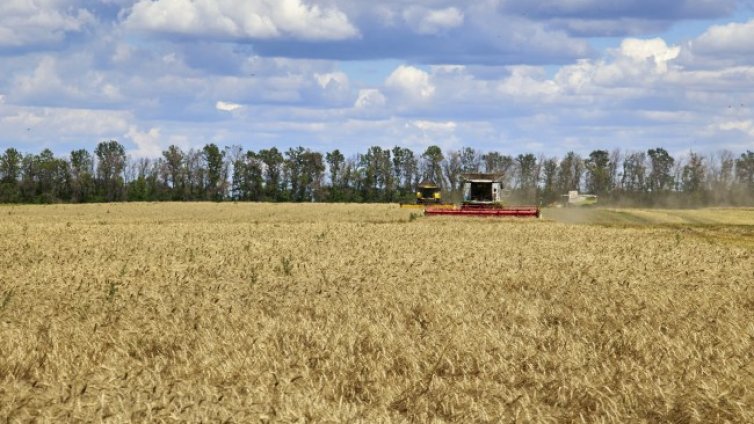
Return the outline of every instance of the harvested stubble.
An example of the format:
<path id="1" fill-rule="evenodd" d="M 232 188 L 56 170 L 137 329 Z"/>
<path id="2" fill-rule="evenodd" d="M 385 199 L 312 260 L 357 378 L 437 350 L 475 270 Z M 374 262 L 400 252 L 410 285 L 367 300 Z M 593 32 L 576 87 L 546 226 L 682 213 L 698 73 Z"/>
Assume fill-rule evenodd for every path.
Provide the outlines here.
<path id="1" fill-rule="evenodd" d="M 754 256 L 751 248 L 675 228 L 576 226 L 544 221 L 422 218 L 409 221 L 410 213 L 395 206 L 206 204 L 136 204 L 0 208 L 0 418 L 4 421 L 131 421 L 498 422 L 502 421 L 565 422 L 754 422 Z"/>

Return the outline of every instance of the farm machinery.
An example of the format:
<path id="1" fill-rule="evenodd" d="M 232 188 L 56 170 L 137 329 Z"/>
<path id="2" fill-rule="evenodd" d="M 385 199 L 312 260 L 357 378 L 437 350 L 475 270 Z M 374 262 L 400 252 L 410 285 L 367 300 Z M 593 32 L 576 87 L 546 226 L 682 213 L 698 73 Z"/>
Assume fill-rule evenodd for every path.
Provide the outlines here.
<path id="1" fill-rule="evenodd" d="M 463 175 L 463 202 L 459 205 L 436 207 L 428 205 L 425 210 L 425 215 L 431 216 L 436 215 L 475 216 L 504 217 L 540 217 L 540 209 L 534 205 L 503 205 L 503 179 L 501 174 L 491 174 L 473 173 Z"/>
<path id="2" fill-rule="evenodd" d="M 417 185 L 415 194 L 416 198 L 415 203 L 400 203 L 401 208 L 418 208 L 423 209 L 431 205 L 436 208 L 448 207 L 450 205 L 445 205 L 442 201 L 442 192 L 440 186 L 430 180 L 424 180 Z"/>
<path id="3" fill-rule="evenodd" d="M 441 188 L 435 183 L 433 181 L 425 180 L 420 183 L 417 187 L 416 198 L 416 203 L 421 205 L 436 204 L 440 204 L 442 201 Z"/>
<path id="4" fill-rule="evenodd" d="M 568 194 L 562 196 L 562 207 L 585 206 L 591 206 L 597 204 L 598 200 L 598 196 L 591 194 L 584 194 L 577 192 L 579 191 L 569 191 Z"/>

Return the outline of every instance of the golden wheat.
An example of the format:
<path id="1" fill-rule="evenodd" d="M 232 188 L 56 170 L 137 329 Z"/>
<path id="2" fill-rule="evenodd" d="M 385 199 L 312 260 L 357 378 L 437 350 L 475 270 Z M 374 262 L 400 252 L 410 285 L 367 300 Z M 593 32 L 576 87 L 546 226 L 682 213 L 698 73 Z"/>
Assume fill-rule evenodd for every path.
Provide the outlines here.
<path id="1" fill-rule="evenodd" d="M 753 227 L 579 226 L 543 220 L 418 218 L 394 205 L 332 205 L 214 204 L 203 203 L 1 207 L 0 221 L 0 420 L 12 422 L 130 421 L 325 422 L 628 422 L 754 422 L 754 251 L 750 243 Z M 752 211 L 735 211 L 737 219 L 751 219 Z"/>

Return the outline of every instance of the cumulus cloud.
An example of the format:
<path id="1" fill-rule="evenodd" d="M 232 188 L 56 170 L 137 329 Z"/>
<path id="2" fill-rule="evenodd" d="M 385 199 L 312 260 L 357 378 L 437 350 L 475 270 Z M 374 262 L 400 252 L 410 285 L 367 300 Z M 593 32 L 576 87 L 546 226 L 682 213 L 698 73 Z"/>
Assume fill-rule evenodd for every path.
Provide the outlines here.
<path id="1" fill-rule="evenodd" d="M 385 82 L 385 86 L 417 101 L 424 101 L 429 99 L 434 95 L 436 88 L 431 82 L 429 74 L 421 69 L 411 66 L 401 65 L 392 72 Z"/>
<path id="2" fill-rule="evenodd" d="M 754 19 L 744 23 L 731 23 L 724 25 L 714 25 L 697 38 L 689 42 L 687 54 L 696 57 L 697 61 L 714 60 L 721 60 L 726 61 L 728 65 L 754 63 Z M 691 57 L 688 62 L 693 63 L 695 58 Z"/>
<path id="3" fill-rule="evenodd" d="M 651 61 L 659 72 L 666 72 L 668 62 L 678 57 L 681 48 L 677 46 L 668 46 L 664 40 L 660 38 L 648 39 L 650 40 L 634 39 L 625 39 L 621 44 L 620 51 L 623 56 L 638 61 Z"/>
<path id="4" fill-rule="evenodd" d="M 406 9 L 403 13 L 403 17 L 413 30 L 420 34 L 436 34 L 440 32 L 461 26 L 464 22 L 464 15 L 462 11 L 455 7 L 450 7 L 443 9 L 428 9 L 414 6 Z"/>
<path id="5" fill-rule="evenodd" d="M 88 9 L 73 6 L 70 1 L 60 0 L 39 0 L 35 1 L 21 0 L 3 0 L 0 4 L 0 48 L 17 48 L 58 43 L 62 41 L 68 33 L 73 33 L 82 31 L 87 27 L 95 23 L 96 19 Z"/>
<path id="6" fill-rule="evenodd" d="M 539 101 L 546 101 L 549 97 L 558 93 L 560 89 L 554 81 L 547 80 L 545 72 L 541 68 L 528 66 L 515 66 L 510 68 L 510 76 L 504 79 L 498 84 L 497 89 L 500 93 L 517 99 L 534 97 Z"/>
<path id="7" fill-rule="evenodd" d="M 359 32 L 351 23 L 346 15 L 335 7 L 324 7 L 314 4 L 307 4 L 300 0 L 139 0 L 133 7 L 125 22 L 126 27 L 141 30 L 197 36 L 211 36 L 219 38 L 248 39 L 342 40 L 358 37 Z"/>
<path id="8" fill-rule="evenodd" d="M 749 136 L 754 137 L 754 121 L 750 120 L 740 120 L 736 121 L 728 121 L 722 122 L 718 124 L 718 128 L 723 131 L 738 131 L 743 133 Z"/>
<path id="9" fill-rule="evenodd" d="M 222 111 L 228 112 L 232 112 L 242 108 L 242 105 L 234 103 L 226 102 L 222 101 L 218 101 L 215 106 L 217 110 Z"/>
<path id="10" fill-rule="evenodd" d="M 465 3 L 454 0 L 399 1 L 331 0 L 102 0 L 9 0 L 0 6 L 0 27 L 12 27 L 10 17 L 43 5 L 64 19 L 51 27 L 52 38 L 30 37 L 40 43 L 61 42 L 63 47 L 30 54 L 27 48 L 3 50 L 0 72 L 0 143 L 32 146 L 32 151 L 54 139 L 90 148 L 100 139 L 123 139 L 134 155 L 155 156 L 168 145 L 179 142 L 190 148 L 210 141 L 229 144 L 249 139 L 247 148 L 297 145 L 357 152 L 360 139 L 385 146 L 398 143 L 418 150 L 431 143 L 448 148 L 466 144 L 516 153 L 529 148 L 556 155 L 569 148 L 640 147 L 645 143 L 680 148 L 693 141 L 698 149 L 729 145 L 754 147 L 750 110 L 754 102 L 753 21 L 714 26 L 689 42 L 644 37 L 625 38 L 612 48 L 591 50 L 583 34 L 645 33 L 705 10 L 720 14 L 719 2 L 682 1 L 643 11 L 639 6 L 650 2 L 542 1 L 491 0 Z M 65 19 L 77 19 L 93 13 L 92 24 L 66 26 Z M 132 37 L 134 30 L 150 32 L 148 37 Z M 536 10 L 537 5 L 556 7 L 552 10 Z M 608 11 L 586 10 L 601 5 Z"/>
<path id="11" fill-rule="evenodd" d="M 48 106 L 53 106 L 73 104 L 90 107 L 108 104 L 112 105 L 126 100 L 119 87 L 111 81 L 106 73 L 91 69 L 87 69 L 88 61 L 87 55 L 62 58 L 51 55 L 45 55 L 38 58 L 38 63 L 30 69 L 26 68 L 12 74 L 11 79 L 13 83 L 9 93 L 14 102 L 20 102 L 27 105 Z"/>
<path id="12" fill-rule="evenodd" d="M 379 108 L 385 106 L 387 101 L 385 96 L 377 89 L 363 89 L 359 91 L 357 99 L 354 104 L 355 109 L 362 109 Z"/>
<path id="13" fill-rule="evenodd" d="M 412 121 L 409 125 L 414 127 L 423 131 L 438 133 L 446 133 L 453 132 L 457 128 L 457 124 L 453 121 L 439 122 L 424 120 L 418 120 Z"/>
<path id="14" fill-rule="evenodd" d="M 461 64 L 478 63 L 488 64 L 493 63 L 516 64 L 525 63 L 562 63 L 590 54 L 589 44 L 582 40 L 573 38 L 560 29 L 551 29 L 544 23 L 502 13 L 496 5 L 498 1 L 464 2 L 449 0 L 416 1 L 408 5 L 403 0 L 388 0 L 381 2 L 358 0 L 332 0 L 359 28 L 360 36 L 339 42 L 320 43 L 315 50 L 307 43 L 282 43 L 276 40 L 254 39 L 254 49 L 259 55 L 346 60 L 371 59 L 396 59 L 428 64 L 455 63 Z"/>
<path id="15" fill-rule="evenodd" d="M 329 87 L 347 87 L 349 82 L 348 76 L 342 72 L 332 72 L 328 73 L 323 74 L 317 73 L 314 76 L 321 88 L 325 89 Z"/>
<path id="16" fill-rule="evenodd" d="M 414 144 L 425 148 L 431 145 L 438 145 L 445 150 L 458 147 L 460 140 L 456 132 L 458 125 L 455 121 L 412 120 L 405 123 L 406 131 L 405 136 Z"/>
<path id="17" fill-rule="evenodd" d="M 607 57 L 596 59 L 583 59 L 574 64 L 561 67 L 551 81 L 540 81 L 539 86 L 543 94 L 552 94 L 556 92 L 576 96 L 573 100 L 590 101 L 598 97 L 605 97 L 615 99 L 630 99 L 642 96 L 674 78 L 678 74 L 669 72 L 671 64 L 679 55 L 680 50 L 679 46 L 668 46 L 664 40 L 658 38 L 645 40 L 629 38 L 622 41 L 619 48 L 611 51 Z M 530 86 L 531 81 L 521 80 Z"/>
<path id="18" fill-rule="evenodd" d="M 160 142 L 160 128 L 152 128 L 145 132 L 141 131 L 135 127 L 130 127 L 125 137 L 130 140 L 137 148 L 133 150 L 129 150 L 130 155 L 138 158 L 145 157 L 152 158 L 161 156 L 162 149 Z"/>
<path id="19" fill-rule="evenodd" d="M 0 138 L 0 144 L 15 147 L 22 150 L 33 151 L 41 150 L 41 146 L 48 147 L 59 153 L 66 153 L 74 148 L 90 148 L 98 141 L 102 139 L 117 138 L 125 132 L 133 118 L 130 113 L 123 111 L 99 110 L 76 108 L 24 107 L 6 104 L 0 104 L 0 131 L 4 138 Z"/>
<path id="20" fill-rule="evenodd" d="M 46 97 L 53 93 L 58 96 L 68 98 L 77 96 L 81 93 L 76 89 L 74 85 L 66 83 L 58 74 L 57 60 L 52 57 L 48 56 L 42 58 L 31 74 L 19 74 L 14 85 L 14 96 L 25 98 L 29 98 Z"/>

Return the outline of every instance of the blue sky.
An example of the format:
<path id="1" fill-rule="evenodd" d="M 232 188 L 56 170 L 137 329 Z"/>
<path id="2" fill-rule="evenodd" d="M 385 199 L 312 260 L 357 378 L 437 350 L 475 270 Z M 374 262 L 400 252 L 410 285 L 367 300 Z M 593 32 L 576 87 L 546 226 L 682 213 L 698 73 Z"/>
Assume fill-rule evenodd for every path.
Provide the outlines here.
<path id="1" fill-rule="evenodd" d="M 352 155 L 372 145 L 401 145 L 420 151 L 433 143 L 450 150 L 467 146 L 513 154 L 528 152 L 559 156 L 570 149 L 585 154 L 596 148 L 635 150 L 664 146 L 674 153 L 754 150 L 754 0 L 617 1 L 595 0 L 420 0 L 416 1 L 314 0 L 5 0 L 0 5 L 0 148 L 14 147 L 32 153 L 48 147 L 60 155 L 81 147 L 91 149 L 101 140 L 119 139 L 133 157 L 154 157 L 172 143 L 187 149 L 213 142 L 221 146 L 237 144 L 251 150 L 302 145 L 325 152 L 336 148 Z"/>

